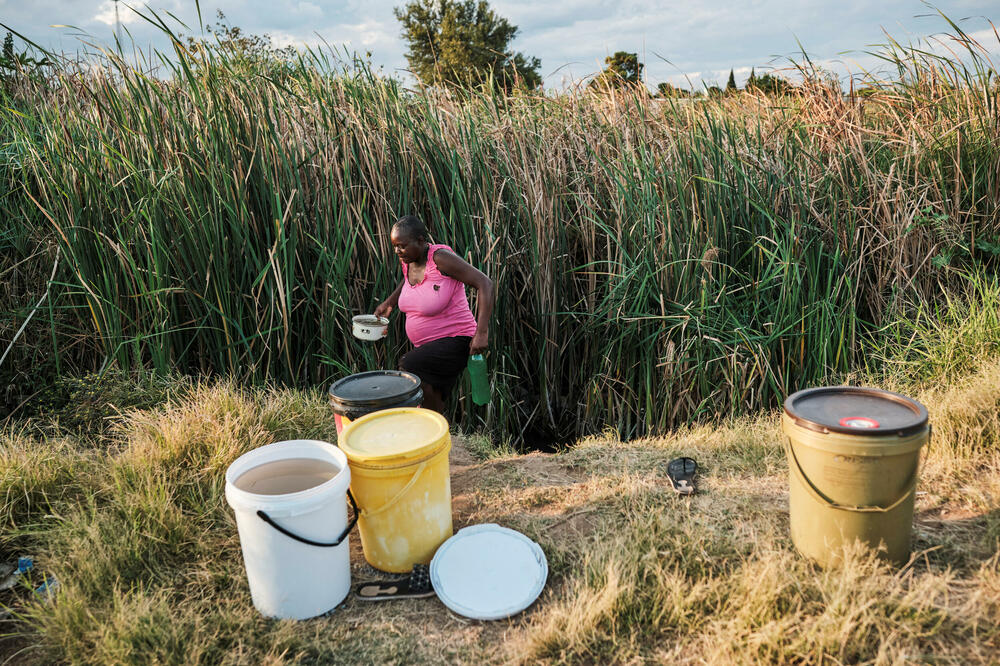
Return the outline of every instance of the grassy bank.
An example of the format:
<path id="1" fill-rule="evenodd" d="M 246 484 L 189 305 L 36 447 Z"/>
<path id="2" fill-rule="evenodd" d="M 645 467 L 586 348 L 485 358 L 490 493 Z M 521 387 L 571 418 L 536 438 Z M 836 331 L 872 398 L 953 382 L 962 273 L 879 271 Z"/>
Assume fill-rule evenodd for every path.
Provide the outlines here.
<path id="1" fill-rule="evenodd" d="M 887 81 L 870 80 L 865 97 L 845 95 L 812 70 L 794 95 L 777 99 L 746 93 L 692 104 L 667 104 L 639 94 L 486 95 L 416 92 L 312 53 L 278 67 L 249 63 L 223 48 L 190 51 L 178 44 L 164 78 L 146 75 L 111 53 L 96 67 L 63 63 L 40 78 L 6 88 L 0 111 L 0 178 L 8 187 L 0 211 L 9 226 L 0 236 L 4 341 L 35 315 L 0 371 L 9 411 L 55 374 L 146 367 L 165 374 L 212 372 L 303 387 L 323 384 L 348 372 L 393 365 L 403 340 L 398 321 L 384 349 L 362 346 L 347 332 L 350 315 L 371 310 L 399 278 L 389 252 L 388 227 L 400 214 L 415 213 L 427 220 L 436 241 L 447 242 L 497 281 L 499 295 L 491 340 L 496 398 L 488 410 L 462 403 L 454 417 L 468 429 L 485 427 L 500 439 L 574 438 L 610 426 L 625 438 L 658 432 L 690 421 L 772 407 L 789 391 L 878 365 L 880 350 L 907 345 L 899 323 L 972 289 L 965 270 L 992 285 L 1000 236 L 1000 129 L 996 122 L 996 73 L 982 48 L 948 25 L 963 61 L 887 44 L 882 51 L 895 70 Z"/>
<path id="2" fill-rule="evenodd" d="M 259 445 L 290 437 L 333 438 L 335 428 L 322 395 L 291 390 L 242 389 L 230 382 L 123 385 L 114 405 L 96 401 L 80 422 L 74 405 L 0 432 L 0 547 L 5 555 L 32 554 L 36 562 L 32 585 L 48 574 L 61 584 L 52 600 L 39 599 L 28 586 L 0 594 L 13 614 L 0 622 L 0 650 L 18 663 L 433 663 L 450 662 L 593 663 L 992 663 L 1000 646 L 1000 364 L 985 361 L 963 376 L 917 395 L 930 408 L 935 434 L 917 491 L 913 561 L 897 570 L 861 552 L 849 553 L 844 567 L 822 571 L 797 556 L 788 538 L 787 472 L 775 414 L 767 413 L 710 426 L 684 427 L 668 437 L 623 441 L 611 436 L 589 438 L 559 454 L 474 456 L 491 449 L 458 444 L 451 458 L 455 527 L 493 521 L 522 531 L 544 546 L 551 572 L 545 593 L 527 613 L 509 620 L 482 624 L 458 620 L 435 599 L 377 604 L 352 600 L 329 616 L 301 623 L 264 620 L 251 607 L 234 520 L 223 496 L 223 471 L 238 455 Z M 666 461 L 677 455 L 691 455 L 701 462 L 700 494 L 685 500 L 674 496 L 666 479 Z M 353 536 L 354 580 L 372 577 Z M 129 411 L 124 400 L 149 400 L 156 405 Z"/>

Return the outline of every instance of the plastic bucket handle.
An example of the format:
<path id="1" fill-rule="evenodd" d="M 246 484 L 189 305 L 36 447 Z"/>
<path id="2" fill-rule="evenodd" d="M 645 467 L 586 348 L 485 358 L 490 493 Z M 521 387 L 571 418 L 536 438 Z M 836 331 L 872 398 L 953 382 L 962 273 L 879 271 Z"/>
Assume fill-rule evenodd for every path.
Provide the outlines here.
<path id="1" fill-rule="evenodd" d="M 354 498 L 349 489 L 347 495 L 353 509 L 353 517 L 337 540 L 331 543 L 324 543 L 311 540 L 295 534 L 276 523 L 267 513 L 262 510 L 256 512 L 261 519 L 281 533 L 297 541 L 310 545 L 320 547 L 334 547 L 338 546 L 346 539 L 358 520 L 358 508 Z"/>
<path id="2" fill-rule="evenodd" d="M 394 496 L 384 504 L 376 509 L 370 510 L 362 510 L 361 514 L 367 518 L 382 513 L 394 505 L 411 489 L 418 480 L 427 465 L 426 459 L 417 468 L 408 483 Z"/>
<path id="3" fill-rule="evenodd" d="M 851 506 L 839 504 L 829 499 L 819 491 L 805 473 L 800 464 L 794 452 L 790 437 L 785 437 L 785 449 L 797 469 L 799 478 L 804 481 L 806 490 L 816 501 L 838 510 L 860 513 L 888 513 L 904 502 L 915 489 L 920 471 L 927 460 L 927 456 L 925 452 L 923 464 L 915 469 L 904 490 L 898 498 L 888 506 L 884 507 L 876 505 L 864 506 Z M 927 442 L 928 448 L 931 438 L 931 430 L 929 426 Z"/>

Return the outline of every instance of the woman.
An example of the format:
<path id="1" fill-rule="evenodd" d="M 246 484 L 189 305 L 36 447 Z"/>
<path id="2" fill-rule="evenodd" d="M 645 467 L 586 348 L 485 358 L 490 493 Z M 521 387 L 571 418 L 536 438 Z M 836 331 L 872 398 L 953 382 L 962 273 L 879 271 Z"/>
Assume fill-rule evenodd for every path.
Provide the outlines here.
<path id="1" fill-rule="evenodd" d="M 399 219 L 392 228 L 390 240 L 401 263 L 403 278 L 396 290 L 374 310 L 377 316 L 387 316 L 396 307 L 406 314 L 406 334 L 415 347 L 400 359 L 400 368 L 418 376 L 422 383 L 424 407 L 440 412 L 444 412 L 444 402 L 467 364 L 469 355 L 483 352 L 488 346 L 489 321 L 494 306 L 494 290 L 492 281 L 483 273 L 462 259 L 449 246 L 430 243 L 426 226 L 416 216 L 406 216 Z M 478 290 L 477 316 L 473 317 L 465 291 L 466 284 Z"/>

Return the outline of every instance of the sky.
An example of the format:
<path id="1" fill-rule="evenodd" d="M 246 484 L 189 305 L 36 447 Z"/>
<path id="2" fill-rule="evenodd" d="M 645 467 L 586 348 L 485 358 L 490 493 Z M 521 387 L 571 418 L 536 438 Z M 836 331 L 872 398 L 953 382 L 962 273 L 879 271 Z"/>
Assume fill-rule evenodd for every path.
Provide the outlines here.
<path id="1" fill-rule="evenodd" d="M 637 0 L 496 0 L 489 3 L 498 14 L 520 28 L 510 48 L 541 59 L 541 71 L 546 88 L 565 88 L 601 70 L 605 57 L 617 51 L 637 52 L 645 65 L 644 78 L 651 88 L 664 81 L 683 88 L 725 84 L 731 68 L 741 86 L 754 67 L 758 72 L 790 67 L 789 57 L 800 62 L 803 48 L 812 60 L 842 77 L 879 66 L 878 59 L 865 53 L 886 40 L 886 31 L 900 43 L 912 42 L 950 30 L 938 9 L 985 45 L 1000 65 L 1000 44 L 989 22 L 1000 23 L 1000 0 L 942 0 L 931 6 L 917 0 L 700 0 L 664 2 Z M 371 55 L 372 64 L 409 82 L 403 41 L 392 9 L 407 0 L 200 0 L 202 21 L 213 24 L 220 9 L 229 23 L 253 34 L 269 34 L 277 45 L 329 45 Z M 114 0 L 0 0 L 0 23 L 50 49 L 74 54 L 86 48 L 79 40 L 105 44 L 113 41 L 115 19 Z M 151 0 L 148 4 L 122 0 L 118 6 L 121 23 L 141 49 L 166 47 L 165 37 L 129 8 L 155 10 L 177 31 L 188 35 L 200 33 L 195 0 Z"/>

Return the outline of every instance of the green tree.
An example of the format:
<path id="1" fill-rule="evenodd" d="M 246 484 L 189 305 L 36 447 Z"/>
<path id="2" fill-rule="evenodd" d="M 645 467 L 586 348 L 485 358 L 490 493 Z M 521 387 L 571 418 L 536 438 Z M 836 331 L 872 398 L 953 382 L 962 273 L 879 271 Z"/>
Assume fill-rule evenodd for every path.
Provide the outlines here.
<path id="1" fill-rule="evenodd" d="M 736 84 L 734 75 L 734 71 L 731 69 L 728 80 L 728 81 L 725 89 L 727 93 L 737 92 L 738 88 Z"/>
<path id="2" fill-rule="evenodd" d="M 223 12 L 219 9 L 216 14 L 218 23 L 205 25 L 205 31 L 210 37 L 201 38 L 187 37 L 187 49 L 201 66 L 209 63 L 209 50 L 225 55 L 234 73 L 243 73 L 256 72 L 278 76 L 289 74 L 293 68 L 297 55 L 296 50 L 292 46 L 281 48 L 275 46 L 269 34 L 256 35 L 244 32 L 240 27 L 229 24 Z"/>
<path id="3" fill-rule="evenodd" d="M 446 83 L 458 85 L 476 85 L 491 81 L 500 89 L 507 90 L 520 85 L 532 90 L 541 84 L 540 59 L 509 50 L 509 45 L 518 32 L 518 28 L 494 12 L 485 0 L 412 0 L 404 6 L 395 8 L 394 13 L 402 28 L 402 36 L 408 47 L 406 57 L 411 71 L 423 84 Z"/>
<path id="4" fill-rule="evenodd" d="M 758 91 L 768 95 L 777 95 L 786 94 L 792 91 L 794 87 L 791 83 L 784 79 L 775 75 L 765 74 L 756 77 L 752 72 L 751 79 L 747 81 L 746 89 Z"/>
<path id="5" fill-rule="evenodd" d="M 618 51 L 612 56 L 605 58 L 606 67 L 602 72 L 592 79 L 588 85 L 592 88 L 599 88 L 608 87 L 621 88 L 639 83 L 645 65 L 638 60 L 638 54 L 622 51 Z"/>
<path id="6" fill-rule="evenodd" d="M 686 90 L 674 86 L 668 82 L 662 82 L 657 85 L 657 96 L 663 98 L 682 98 L 689 97 L 690 93 Z"/>

